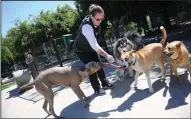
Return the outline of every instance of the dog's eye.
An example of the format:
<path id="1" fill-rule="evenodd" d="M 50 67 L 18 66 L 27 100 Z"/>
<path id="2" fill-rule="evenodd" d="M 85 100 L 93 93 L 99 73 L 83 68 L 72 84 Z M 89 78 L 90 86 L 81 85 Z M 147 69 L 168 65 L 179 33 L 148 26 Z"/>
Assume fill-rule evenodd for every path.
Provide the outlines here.
<path id="1" fill-rule="evenodd" d="M 125 61 L 128 61 L 127 57 L 126 59 L 125 57 Z"/>
<path id="2" fill-rule="evenodd" d="M 173 49 L 169 47 L 168 50 L 169 50 Z"/>
<path id="3" fill-rule="evenodd" d="M 88 68 L 85 69 L 87 70 L 85 71 L 90 72 L 90 69 Z"/>
<path id="4" fill-rule="evenodd" d="M 86 68 L 87 67 L 83 66 L 79 69 L 82 71 L 84 71 Z"/>
<path id="5" fill-rule="evenodd" d="M 91 67 L 95 67 L 97 65 L 94 63 L 92 63 Z"/>

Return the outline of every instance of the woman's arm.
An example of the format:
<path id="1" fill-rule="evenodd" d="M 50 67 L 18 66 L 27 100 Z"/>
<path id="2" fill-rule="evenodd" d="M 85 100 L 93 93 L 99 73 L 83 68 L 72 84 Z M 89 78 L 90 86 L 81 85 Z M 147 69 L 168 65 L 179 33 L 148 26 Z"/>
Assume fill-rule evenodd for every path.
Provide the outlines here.
<path id="1" fill-rule="evenodd" d="M 94 34 L 94 32 L 92 26 L 88 25 L 90 24 L 84 24 L 86 25 L 82 26 L 82 34 L 85 36 L 89 43 L 92 48 L 100 55 L 104 57 L 108 60 L 109 63 L 112 63 L 116 61 L 114 59 L 113 56 L 110 55 L 101 48 L 97 42 L 96 38 Z"/>
<path id="2" fill-rule="evenodd" d="M 106 59 L 108 55 L 108 53 L 107 53 L 101 48 L 97 42 L 96 37 L 95 38 L 94 32 L 92 26 L 88 25 L 90 24 L 86 24 L 82 26 L 82 34 L 85 36 L 89 43 L 92 48 L 93 49 L 100 55 L 105 57 Z"/>

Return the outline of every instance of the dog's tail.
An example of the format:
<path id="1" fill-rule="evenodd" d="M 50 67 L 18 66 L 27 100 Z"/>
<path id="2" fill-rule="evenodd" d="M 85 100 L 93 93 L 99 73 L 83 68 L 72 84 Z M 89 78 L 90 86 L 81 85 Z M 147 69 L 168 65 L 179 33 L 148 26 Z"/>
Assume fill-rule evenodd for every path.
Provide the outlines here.
<path id="1" fill-rule="evenodd" d="M 163 45 L 163 48 L 167 37 L 167 36 L 165 28 L 162 26 L 161 25 L 160 29 L 162 33 L 162 39 L 160 43 Z"/>
<path id="2" fill-rule="evenodd" d="M 35 83 L 35 81 L 32 82 L 28 84 L 26 84 L 20 87 L 20 90 L 23 90 L 29 87 L 30 86 L 34 85 Z"/>

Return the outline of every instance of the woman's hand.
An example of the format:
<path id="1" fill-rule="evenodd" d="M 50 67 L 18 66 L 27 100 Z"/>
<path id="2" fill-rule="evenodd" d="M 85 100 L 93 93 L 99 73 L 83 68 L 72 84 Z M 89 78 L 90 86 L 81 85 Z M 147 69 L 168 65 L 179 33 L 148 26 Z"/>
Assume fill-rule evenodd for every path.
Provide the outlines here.
<path id="1" fill-rule="evenodd" d="M 113 56 L 108 54 L 106 58 L 107 60 L 110 64 L 115 62 L 115 61 L 113 57 Z"/>
<path id="2" fill-rule="evenodd" d="M 106 58 L 107 60 L 110 64 L 115 62 L 115 61 L 112 55 L 110 55 L 107 53 L 100 47 L 100 48 L 97 52 L 98 54 Z"/>

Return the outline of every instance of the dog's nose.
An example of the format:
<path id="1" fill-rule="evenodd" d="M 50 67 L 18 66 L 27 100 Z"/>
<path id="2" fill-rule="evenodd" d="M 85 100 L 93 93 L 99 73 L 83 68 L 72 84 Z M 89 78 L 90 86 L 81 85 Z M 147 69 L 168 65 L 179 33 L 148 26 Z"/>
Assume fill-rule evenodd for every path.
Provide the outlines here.
<path id="1" fill-rule="evenodd" d="M 162 53 L 165 54 L 165 52 Z"/>
<path id="2" fill-rule="evenodd" d="M 123 68 L 126 68 L 126 65 L 123 65 Z"/>

